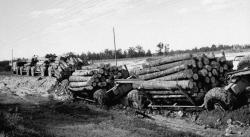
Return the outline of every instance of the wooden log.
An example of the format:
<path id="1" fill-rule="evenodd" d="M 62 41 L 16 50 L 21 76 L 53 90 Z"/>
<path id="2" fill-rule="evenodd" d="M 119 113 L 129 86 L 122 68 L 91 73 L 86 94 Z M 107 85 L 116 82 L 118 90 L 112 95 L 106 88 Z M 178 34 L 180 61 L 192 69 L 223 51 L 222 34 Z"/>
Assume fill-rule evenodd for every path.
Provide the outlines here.
<path id="1" fill-rule="evenodd" d="M 222 73 L 224 72 L 224 68 L 222 67 L 220 67 L 219 72 Z"/>
<path id="2" fill-rule="evenodd" d="M 139 79 L 146 80 L 148 80 L 160 77 L 165 76 L 169 74 L 171 74 L 181 71 L 185 69 L 185 64 L 178 66 L 176 66 L 176 67 L 165 70 L 158 72 L 148 74 L 142 75 L 139 76 Z"/>
<path id="3" fill-rule="evenodd" d="M 178 66 L 179 66 L 183 64 L 191 64 L 192 60 L 187 60 L 183 61 L 180 61 L 171 63 L 158 66 L 147 68 L 142 69 L 135 72 L 137 76 L 138 75 L 141 75 L 151 73 L 157 72 L 172 68 Z"/>
<path id="4" fill-rule="evenodd" d="M 211 77 L 210 79 L 212 84 L 215 84 L 216 82 L 216 81 L 215 77 Z"/>
<path id="5" fill-rule="evenodd" d="M 217 69 L 218 71 L 220 67 L 220 64 L 218 62 L 214 61 L 213 60 L 210 64 L 212 67 L 213 68 Z"/>
<path id="6" fill-rule="evenodd" d="M 208 72 L 208 77 L 212 78 L 211 77 L 213 76 L 212 73 L 213 72 Z"/>
<path id="7" fill-rule="evenodd" d="M 200 69 L 204 68 L 203 67 L 203 65 L 202 61 L 198 61 L 197 63 L 197 67 Z"/>
<path id="8" fill-rule="evenodd" d="M 193 78 L 194 80 L 198 80 L 199 78 L 198 74 L 194 73 L 196 74 L 193 74 Z"/>
<path id="9" fill-rule="evenodd" d="M 69 79 L 70 82 L 84 82 L 92 80 L 93 82 L 94 78 L 93 77 L 87 76 L 70 76 Z"/>
<path id="10" fill-rule="evenodd" d="M 153 100 L 154 99 L 161 98 L 167 99 L 165 98 L 185 98 L 185 96 L 183 95 L 152 95 Z"/>
<path id="11" fill-rule="evenodd" d="M 209 65 L 210 63 L 209 59 L 207 57 L 203 57 L 203 64 L 205 65 Z"/>
<path id="12" fill-rule="evenodd" d="M 229 68 L 227 64 L 225 64 L 224 63 L 223 68 L 225 71 L 229 70 Z"/>
<path id="13" fill-rule="evenodd" d="M 93 90 L 93 86 L 88 86 L 84 87 L 79 87 L 75 88 L 69 87 L 69 90 L 77 92 L 82 91 L 87 91 L 85 90 L 89 91 Z"/>
<path id="14" fill-rule="evenodd" d="M 218 76 L 218 71 L 216 69 L 212 69 L 212 72 L 213 76 Z"/>
<path id="15" fill-rule="evenodd" d="M 195 59 L 192 59 L 191 66 L 192 64 L 192 68 L 196 68 L 197 67 Z"/>
<path id="16" fill-rule="evenodd" d="M 191 70 L 186 70 L 172 74 L 162 77 L 154 79 L 152 80 L 161 80 L 165 81 L 174 80 L 180 80 L 187 79 L 192 77 L 192 74 L 189 74 L 193 71 Z"/>
<path id="17" fill-rule="evenodd" d="M 209 65 L 205 65 L 205 67 L 210 73 L 212 71 L 212 67 Z"/>
<path id="18" fill-rule="evenodd" d="M 193 87 L 193 82 L 189 80 L 182 80 L 180 81 L 134 81 L 129 83 L 133 83 L 133 88 L 138 89 L 164 89 L 168 90 L 179 89 L 180 86 L 183 89 L 192 89 Z"/>
<path id="19" fill-rule="evenodd" d="M 92 83 L 90 82 L 71 82 L 70 81 L 69 86 L 73 88 L 82 87 L 91 86 Z"/>
<path id="20" fill-rule="evenodd" d="M 204 77 L 208 75 L 208 73 L 207 69 L 203 69 L 198 72 L 199 74 L 200 75 Z"/>
<path id="21" fill-rule="evenodd" d="M 210 82 L 210 78 L 209 77 L 205 77 L 205 81 L 208 85 Z"/>
<path id="22" fill-rule="evenodd" d="M 182 91 L 176 90 L 144 90 L 142 91 L 148 94 L 159 95 L 177 95 L 182 94 Z"/>
<path id="23" fill-rule="evenodd" d="M 182 54 L 180 55 L 174 56 L 170 56 L 159 59 L 151 62 L 149 62 L 149 66 L 153 67 L 154 66 L 158 66 L 160 65 L 169 63 L 183 60 L 188 60 L 192 58 L 192 55 L 190 54 Z"/>
<path id="24" fill-rule="evenodd" d="M 93 70 L 79 70 L 74 72 L 71 74 L 74 76 L 92 76 L 93 74 Z"/>

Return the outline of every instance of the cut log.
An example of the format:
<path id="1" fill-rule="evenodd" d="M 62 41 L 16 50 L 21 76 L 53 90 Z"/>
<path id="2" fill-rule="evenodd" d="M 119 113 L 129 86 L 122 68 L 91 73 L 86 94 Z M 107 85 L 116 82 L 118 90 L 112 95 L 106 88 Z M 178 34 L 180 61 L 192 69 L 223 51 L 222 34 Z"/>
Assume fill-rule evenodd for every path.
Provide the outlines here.
<path id="1" fill-rule="evenodd" d="M 181 71 L 185 69 L 185 64 L 182 65 L 178 66 L 176 66 L 176 67 L 165 70 L 162 71 L 149 74 L 141 75 L 140 74 L 139 79 L 145 80 L 149 80 L 152 79 L 157 78 L 171 74 Z"/>
<path id="2" fill-rule="evenodd" d="M 196 74 L 193 74 L 193 78 L 194 80 L 198 80 L 199 78 L 198 74 L 194 73 Z"/>
<path id="3" fill-rule="evenodd" d="M 70 76 L 69 79 L 70 82 L 81 82 L 92 81 L 95 79 L 93 77 L 87 76 Z"/>
<path id="4" fill-rule="evenodd" d="M 178 66 L 179 66 L 183 64 L 191 64 L 192 60 L 187 60 L 183 61 L 180 61 L 171 63 L 158 66 L 147 68 L 142 69 L 135 72 L 137 76 L 138 75 L 141 75 L 151 73 L 157 72 L 172 68 Z"/>
<path id="5" fill-rule="evenodd" d="M 77 92 L 82 91 L 87 91 L 85 90 L 89 91 L 93 90 L 93 86 L 88 86 L 84 87 L 80 87 L 76 88 L 69 87 L 69 90 Z"/>
<path id="6" fill-rule="evenodd" d="M 170 90 L 179 89 L 179 87 L 183 89 L 192 89 L 193 87 L 193 82 L 189 80 L 182 80 L 180 81 L 129 81 L 131 82 L 127 81 L 125 82 L 130 83 L 134 84 L 133 85 L 133 88 L 138 89 L 161 89 Z"/>
<path id="7" fill-rule="evenodd" d="M 198 61 L 197 64 L 198 68 L 201 69 L 203 68 L 203 64 L 202 61 Z"/>
<path id="8" fill-rule="evenodd" d="M 210 63 L 209 59 L 207 57 L 203 57 L 203 61 L 204 65 L 209 65 Z"/>
<path id="9" fill-rule="evenodd" d="M 182 54 L 180 55 L 174 56 L 161 58 L 161 59 L 150 62 L 149 61 L 149 66 L 153 67 L 154 66 L 158 66 L 160 65 L 169 63 L 183 60 L 188 60 L 192 58 L 192 55 L 190 54 Z"/>
<path id="10" fill-rule="evenodd" d="M 183 95 L 153 95 L 152 97 L 153 99 L 160 98 L 165 98 L 163 99 L 168 98 L 185 98 L 185 96 Z"/>
<path id="11" fill-rule="evenodd" d="M 192 72 L 191 74 L 192 70 L 186 70 L 172 74 L 162 77 L 154 79 L 152 80 L 160 80 L 165 81 L 176 80 L 180 80 L 187 79 L 192 77 Z"/>
<path id="12" fill-rule="evenodd" d="M 205 77 L 205 81 L 208 85 L 210 82 L 210 78 L 209 77 Z"/>
<path id="13" fill-rule="evenodd" d="M 70 81 L 69 86 L 73 88 L 82 87 L 91 86 L 92 83 L 90 82 L 71 82 Z"/>
<path id="14" fill-rule="evenodd" d="M 218 76 L 218 71 L 216 69 L 212 69 L 212 72 L 213 76 Z"/>
<path id="15" fill-rule="evenodd" d="M 208 77 L 212 78 L 211 77 L 213 76 L 212 73 L 213 72 L 208 72 Z"/>
<path id="16" fill-rule="evenodd" d="M 144 90 L 145 93 L 155 95 L 180 95 L 181 94 L 182 96 L 182 91 L 176 90 Z"/>
<path id="17" fill-rule="evenodd" d="M 74 76 L 92 76 L 93 74 L 93 70 L 79 70 L 74 72 L 71 74 Z"/>
<path id="18" fill-rule="evenodd" d="M 199 75 L 202 75 L 204 77 L 208 75 L 208 73 L 207 69 L 203 69 L 199 71 Z"/>
<path id="19" fill-rule="evenodd" d="M 205 67 L 210 73 L 212 71 L 212 67 L 210 65 L 206 65 Z"/>

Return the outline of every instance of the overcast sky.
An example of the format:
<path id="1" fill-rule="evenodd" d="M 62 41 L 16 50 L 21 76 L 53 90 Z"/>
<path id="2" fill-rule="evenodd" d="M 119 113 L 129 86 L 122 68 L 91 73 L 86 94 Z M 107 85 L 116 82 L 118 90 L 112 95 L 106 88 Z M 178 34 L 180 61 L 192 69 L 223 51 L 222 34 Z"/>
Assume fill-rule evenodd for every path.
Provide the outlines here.
<path id="1" fill-rule="evenodd" d="M 156 44 L 160 42 L 169 43 L 171 49 L 183 49 L 206 46 L 213 44 L 250 44 L 250 0 L 0 0 L 0 60 L 7 59 L 11 59 L 11 49 L 14 48 L 14 57 L 30 57 L 35 54 L 43 56 L 47 53 L 51 53 L 62 54 L 70 51 L 78 53 L 93 51 L 97 52 L 102 51 L 107 48 L 112 49 L 113 45 L 112 27 L 115 26 L 116 32 L 117 48 L 126 49 L 131 46 L 142 45 L 145 50 L 150 49 L 154 52 L 156 49 Z"/>

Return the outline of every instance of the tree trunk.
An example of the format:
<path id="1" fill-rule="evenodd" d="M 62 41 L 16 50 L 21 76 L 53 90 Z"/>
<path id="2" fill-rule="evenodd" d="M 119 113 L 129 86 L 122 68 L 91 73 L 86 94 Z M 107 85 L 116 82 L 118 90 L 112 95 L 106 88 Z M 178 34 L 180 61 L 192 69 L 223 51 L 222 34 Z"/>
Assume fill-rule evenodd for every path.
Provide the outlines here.
<path id="1" fill-rule="evenodd" d="M 177 66 L 173 68 L 172 68 L 162 71 L 149 74 L 141 75 L 140 74 L 139 79 L 148 80 L 160 77 L 165 76 L 169 74 L 171 74 L 181 71 L 185 69 L 185 65 L 183 64 L 184 65 Z"/>
<path id="2" fill-rule="evenodd" d="M 192 89 L 193 87 L 193 82 L 189 80 L 182 80 L 180 81 L 131 81 L 133 82 L 126 81 L 129 83 L 133 83 L 133 87 L 137 89 L 163 89 L 168 90 L 179 89 L 180 86 L 183 89 Z"/>
<path id="3" fill-rule="evenodd" d="M 91 83 L 89 82 L 70 82 L 69 86 L 70 84 L 70 87 L 74 88 L 81 87 L 91 86 Z"/>
<path id="4" fill-rule="evenodd" d="M 69 79 L 70 82 L 82 82 L 91 81 L 92 80 L 93 82 L 94 78 L 93 77 L 87 76 L 70 76 Z"/>
<path id="5" fill-rule="evenodd" d="M 172 74 L 162 77 L 154 79 L 152 80 L 158 80 L 167 81 L 176 80 L 180 80 L 187 79 L 192 77 L 192 75 L 190 70 L 186 70 Z"/>
<path id="6" fill-rule="evenodd" d="M 187 60 L 192 58 L 192 55 L 190 54 L 180 54 L 182 55 L 167 57 L 166 57 L 150 62 L 149 61 L 149 66 L 153 67 L 154 66 L 158 66 L 160 65 L 169 63 L 183 60 Z"/>
<path id="7" fill-rule="evenodd" d="M 135 72 L 137 75 L 141 75 L 151 73 L 157 72 L 169 69 L 174 67 L 179 66 L 183 64 L 191 64 L 192 60 L 186 60 L 184 61 L 180 61 L 171 63 L 158 66 L 147 68 L 145 68 Z"/>

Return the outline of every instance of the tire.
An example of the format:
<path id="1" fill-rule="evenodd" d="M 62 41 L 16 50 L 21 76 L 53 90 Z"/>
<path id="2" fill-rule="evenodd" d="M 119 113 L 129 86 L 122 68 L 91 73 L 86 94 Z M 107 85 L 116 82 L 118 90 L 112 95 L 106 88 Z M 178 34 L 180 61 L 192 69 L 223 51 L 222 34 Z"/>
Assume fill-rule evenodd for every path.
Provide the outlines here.
<path id="1" fill-rule="evenodd" d="M 28 76 L 30 76 L 30 67 L 27 67 L 26 74 Z"/>
<path id="2" fill-rule="evenodd" d="M 45 75 L 45 67 L 40 67 L 41 76 L 44 77 Z"/>
<path id="3" fill-rule="evenodd" d="M 19 75 L 19 67 L 17 67 L 16 70 L 15 70 L 17 75 Z"/>
<path id="4" fill-rule="evenodd" d="M 219 88 L 218 87 L 214 88 L 208 91 L 206 95 L 205 96 L 204 100 L 205 108 L 208 110 L 212 110 L 217 108 L 215 107 L 219 107 L 221 109 L 227 110 L 232 108 L 232 95 L 223 88 Z"/>
<path id="5" fill-rule="evenodd" d="M 23 75 L 23 67 L 20 67 L 20 75 Z"/>
<path id="6" fill-rule="evenodd" d="M 250 55 L 243 57 L 240 61 L 237 66 L 237 70 L 241 70 L 247 68 L 249 68 L 250 66 Z"/>
<path id="7" fill-rule="evenodd" d="M 99 105 L 107 105 L 107 99 L 106 90 L 102 89 L 98 89 L 100 90 L 95 91 L 93 95 L 93 97 Z"/>
<path id="8" fill-rule="evenodd" d="M 31 76 L 35 76 L 35 67 L 31 67 Z"/>
<path id="9" fill-rule="evenodd" d="M 141 91 L 139 91 L 135 89 L 136 90 L 131 90 L 127 95 L 129 106 L 130 106 L 137 109 L 142 109 L 143 107 L 143 95 L 139 92 Z"/>
<path id="10" fill-rule="evenodd" d="M 48 67 L 48 76 L 51 77 L 52 77 L 52 67 L 50 67 L 52 66 Z"/>

